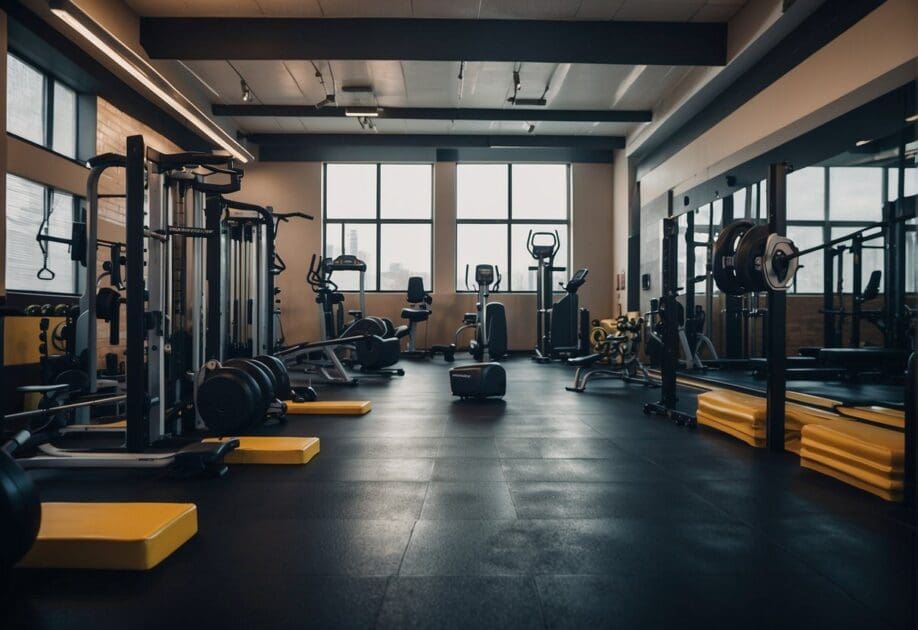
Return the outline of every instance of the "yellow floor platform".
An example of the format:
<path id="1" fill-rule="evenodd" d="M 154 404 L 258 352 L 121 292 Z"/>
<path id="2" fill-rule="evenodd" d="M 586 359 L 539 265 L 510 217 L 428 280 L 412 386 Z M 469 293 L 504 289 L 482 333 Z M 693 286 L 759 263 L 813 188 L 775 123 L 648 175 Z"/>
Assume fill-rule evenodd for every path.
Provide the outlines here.
<path id="1" fill-rule="evenodd" d="M 226 456 L 224 461 L 229 464 L 303 465 L 309 462 L 320 450 L 320 439 L 312 437 L 255 437 L 250 436 L 234 438 L 240 440 L 240 445 Z M 207 438 L 204 442 L 226 441 L 233 438 Z"/>
<path id="2" fill-rule="evenodd" d="M 364 415 L 370 412 L 372 408 L 371 401 L 358 401 L 326 401 L 304 402 L 300 403 L 291 401 L 286 402 L 288 415 Z"/>
<path id="3" fill-rule="evenodd" d="M 152 569 L 190 539 L 197 531 L 197 512 L 195 504 L 175 503 L 43 503 L 41 527 L 36 542 L 18 566 L 35 568 L 130 570 L 140 571 Z"/>

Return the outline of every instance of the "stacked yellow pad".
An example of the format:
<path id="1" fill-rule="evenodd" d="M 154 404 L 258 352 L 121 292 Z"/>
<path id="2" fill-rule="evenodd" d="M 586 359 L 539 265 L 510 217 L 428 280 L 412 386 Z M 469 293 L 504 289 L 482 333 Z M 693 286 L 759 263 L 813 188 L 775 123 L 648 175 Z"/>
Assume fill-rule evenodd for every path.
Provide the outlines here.
<path id="1" fill-rule="evenodd" d="M 888 501 L 902 501 L 904 470 L 904 437 L 901 432 L 851 421 L 838 421 L 831 424 L 812 424 L 803 427 L 800 452 L 802 466 L 825 474 L 878 496 Z"/>
<path id="2" fill-rule="evenodd" d="M 728 434 L 754 447 L 760 448 L 765 446 L 766 436 L 765 415 L 765 399 L 729 390 L 713 390 L 698 395 L 697 419 L 698 423 Z"/>
<path id="3" fill-rule="evenodd" d="M 698 396 L 697 421 L 701 424 L 728 434 L 754 447 L 761 448 L 766 445 L 766 400 L 761 397 L 723 389 L 708 391 Z M 823 424 L 832 422 L 840 417 L 835 413 L 798 404 L 787 403 L 785 413 L 785 446 L 787 450 L 798 453 L 800 448 L 800 436 L 803 426 L 816 423 Z"/>

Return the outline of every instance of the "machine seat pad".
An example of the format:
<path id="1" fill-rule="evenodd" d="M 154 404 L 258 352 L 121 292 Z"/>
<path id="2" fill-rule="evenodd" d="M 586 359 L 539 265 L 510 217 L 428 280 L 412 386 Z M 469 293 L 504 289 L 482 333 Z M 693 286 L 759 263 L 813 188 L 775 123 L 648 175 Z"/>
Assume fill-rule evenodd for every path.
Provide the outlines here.
<path id="1" fill-rule="evenodd" d="M 901 364 L 904 368 L 908 353 L 903 350 L 887 348 L 824 348 L 819 351 L 818 356 L 819 361 L 826 363 L 845 367 L 852 364 L 861 365 L 874 365 L 878 362 Z"/>
<path id="2" fill-rule="evenodd" d="M 18 566 L 32 568 L 129 570 L 139 571 L 152 569 L 194 536 L 198 529 L 196 505 L 186 503 L 57 503 L 42 503 L 42 519 L 37 541 Z"/>
<path id="3" fill-rule="evenodd" d="M 70 389 L 70 385 L 66 383 L 60 383 L 62 384 L 39 385 L 30 385 L 20 386 L 16 388 L 18 392 L 25 393 L 40 393 L 44 394 L 49 393 L 61 393 Z"/>
<path id="4" fill-rule="evenodd" d="M 237 437 L 241 444 L 227 456 L 224 461 L 229 464 L 301 465 L 309 462 L 320 450 L 320 439 L 313 437 L 253 436 Z M 210 438 L 204 441 L 223 441 L 228 438 Z"/>
<path id="5" fill-rule="evenodd" d="M 567 364 L 574 367 L 587 367 L 591 366 L 599 360 L 603 356 L 601 352 L 574 358 L 567 359 Z"/>
<path id="6" fill-rule="evenodd" d="M 286 401 L 287 409 L 287 415 L 364 415 L 370 412 L 372 408 L 371 400 L 343 400 L 341 401 L 326 401 L 300 402 Z"/>
<path id="7" fill-rule="evenodd" d="M 401 311 L 401 317 L 411 322 L 421 322 L 429 319 L 431 311 L 427 309 L 403 308 Z"/>

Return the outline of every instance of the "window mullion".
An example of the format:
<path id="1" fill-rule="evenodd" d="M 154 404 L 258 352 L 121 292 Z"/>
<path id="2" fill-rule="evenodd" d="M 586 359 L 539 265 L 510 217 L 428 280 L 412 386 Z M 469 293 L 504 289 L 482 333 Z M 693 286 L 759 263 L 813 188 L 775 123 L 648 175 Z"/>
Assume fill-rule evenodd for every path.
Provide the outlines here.
<path id="1" fill-rule="evenodd" d="M 375 291 L 381 291 L 381 200 L 381 163 L 377 163 L 376 166 L 376 284 Z"/>
<path id="2" fill-rule="evenodd" d="M 507 201 L 508 213 L 508 219 L 506 227 L 507 237 L 507 267 L 506 271 L 507 275 L 507 290 L 512 293 L 512 235 L 513 213 L 513 164 L 508 164 L 507 174 L 508 180 L 507 190 L 508 197 Z"/>

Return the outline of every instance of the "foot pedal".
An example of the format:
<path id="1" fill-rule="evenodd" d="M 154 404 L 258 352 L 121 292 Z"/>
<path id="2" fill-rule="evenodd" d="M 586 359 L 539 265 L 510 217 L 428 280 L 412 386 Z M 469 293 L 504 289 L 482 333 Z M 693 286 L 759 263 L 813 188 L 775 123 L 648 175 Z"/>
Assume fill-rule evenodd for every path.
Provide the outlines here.
<path id="1" fill-rule="evenodd" d="M 174 469 L 182 476 L 203 475 L 221 477 L 225 475 L 228 469 L 224 462 L 225 457 L 240 445 L 239 439 L 234 438 L 223 441 L 205 442 L 197 442 L 183 448 L 175 454 Z"/>

